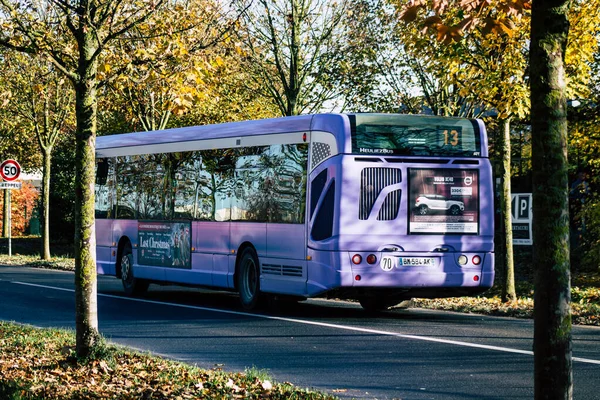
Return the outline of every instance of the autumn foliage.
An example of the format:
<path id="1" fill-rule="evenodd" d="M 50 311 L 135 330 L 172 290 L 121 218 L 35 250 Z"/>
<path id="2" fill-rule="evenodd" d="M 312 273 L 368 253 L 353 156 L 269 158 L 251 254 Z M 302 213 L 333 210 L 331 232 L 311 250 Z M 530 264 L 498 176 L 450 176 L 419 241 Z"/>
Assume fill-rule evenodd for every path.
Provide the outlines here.
<path id="1" fill-rule="evenodd" d="M 437 40 L 449 44 L 462 38 L 465 32 L 469 31 L 477 26 L 481 26 L 484 34 L 492 33 L 497 35 L 502 34 L 512 35 L 515 28 L 513 18 L 518 17 L 526 10 L 531 9 L 531 0 L 513 0 L 498 2 L 495 7 L 491 7 L 494 2 L 490 0 L 460 0 L 458 6 L 463 17 L 454 23 L 448 23 L 439 16 L 456 3 L 445 0 L 434 0 L 430 2 L 423 0 L 412 0 L 404 9 L 400 16 L 403 21 L 410 22 L 417 20 L 420 11 L 425 13 L 432 9 L 435 14 L 425 18 L 422 22 L 426 32 L 429 28 L 436 32 Z"/>
<path id="2" fill-rule="evenodd" d="M 22 188 L 18 190 L 12 190 L 11 197 L 11 217 L 12 221 L 11 226 L 11 236 L 19 236 L 24 234 L 29 227 L 29 223 L 35 209 L 39 195 L 38 191 L 34 186 L 26 182 L 22 182 Z M 0 227 L 4 222 L 3 207 L 0 207 Z M 6 190 L 2 190 L 2 198 L 4 202 Z"/>

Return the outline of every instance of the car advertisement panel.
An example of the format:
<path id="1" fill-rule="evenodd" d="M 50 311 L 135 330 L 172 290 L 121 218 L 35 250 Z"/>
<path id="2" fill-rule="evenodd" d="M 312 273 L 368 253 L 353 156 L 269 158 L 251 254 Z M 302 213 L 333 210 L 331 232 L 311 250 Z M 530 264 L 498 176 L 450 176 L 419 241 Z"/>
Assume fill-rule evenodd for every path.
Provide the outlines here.
<path id="1" fill-rule="evenodd" d="M 479 230 L 479 171 L 475 169 L 421 168 L 409 168 L 409 234 L 478 234 Z"/>
<path id="2" fill-rule="evenodd" d="M 185 222 L 139 221 L 138 224 L 138 263 L 142 265 L 181 268 L 191 269 L 191 222 Z"/>

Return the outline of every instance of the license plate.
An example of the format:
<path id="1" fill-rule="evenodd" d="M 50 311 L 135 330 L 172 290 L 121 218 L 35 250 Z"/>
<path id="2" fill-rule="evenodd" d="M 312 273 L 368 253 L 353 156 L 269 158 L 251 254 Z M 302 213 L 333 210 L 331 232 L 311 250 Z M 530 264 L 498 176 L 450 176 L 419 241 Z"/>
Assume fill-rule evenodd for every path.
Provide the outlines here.
<path id="1" fill-rule="evenodd" d="M 390 271 L 395 268 L 403 266 L 436 266 L 435 258 L 411 257 L 404 257 L 384 256 L 381 260 L 380 265 L 381 269 L 385 271 Z"/>
<path id="2" fill-rule="evenodd" d="M 409 257 L 400 257 L 398 260 L 398 265 L 409 266 L 435 266 L 435 258 L 431 258 Z"/>

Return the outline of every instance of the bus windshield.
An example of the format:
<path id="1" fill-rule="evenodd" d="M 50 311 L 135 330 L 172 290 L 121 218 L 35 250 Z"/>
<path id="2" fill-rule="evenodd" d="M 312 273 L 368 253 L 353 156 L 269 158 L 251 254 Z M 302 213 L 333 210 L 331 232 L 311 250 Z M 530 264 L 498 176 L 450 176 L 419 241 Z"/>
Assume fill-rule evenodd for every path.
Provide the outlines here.
<path id="1" fill-rule="evenodd" d="M 353 154 L 388 155 L 454 156 L 463 157 L 479 157 L 481 153 L 480 135 L 479 128 L 476 122 L 468 119 L 414 115 L 357 114 L 350 116 Z"/>

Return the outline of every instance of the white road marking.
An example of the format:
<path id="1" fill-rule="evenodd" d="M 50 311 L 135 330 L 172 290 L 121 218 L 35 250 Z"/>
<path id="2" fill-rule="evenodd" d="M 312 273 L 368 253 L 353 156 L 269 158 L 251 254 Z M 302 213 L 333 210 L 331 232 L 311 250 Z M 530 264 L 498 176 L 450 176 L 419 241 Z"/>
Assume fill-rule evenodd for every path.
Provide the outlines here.
<path id="1" fill-rule="evenodd" d="M 306 320 L 257 314 L 189 305 L 126 297 L 98 293 L 98 297 L 102 297 L 151 304 L 214 312 L 247 317 L 253 317 L 281 321 L 301 324 L 318 326 L 342 330 L 365 333 L 431 342 L 488 350 L 533 356 L 533 351 L 522 350 L 510 348 L 472 343 L 424 336 L 404 334 L 393 332 L 357 327 Z M 69 292 L 74 292 L 74 289 L 69 289 L 37 284 L 15 281 L 11 282 L 15 284 Z M 571 360 L 584 363 L 600 365 L 600 360 L 596 360 L 577 357 L 573 357 Z"/>

